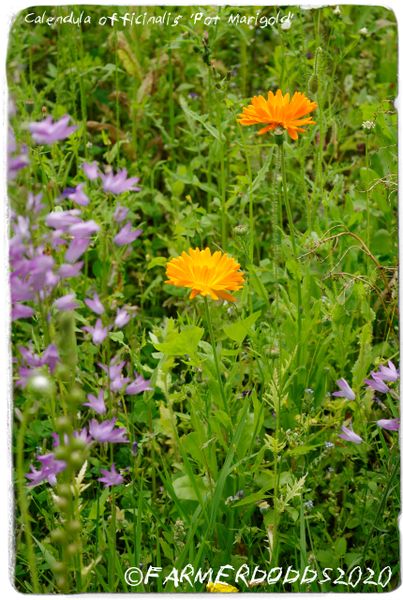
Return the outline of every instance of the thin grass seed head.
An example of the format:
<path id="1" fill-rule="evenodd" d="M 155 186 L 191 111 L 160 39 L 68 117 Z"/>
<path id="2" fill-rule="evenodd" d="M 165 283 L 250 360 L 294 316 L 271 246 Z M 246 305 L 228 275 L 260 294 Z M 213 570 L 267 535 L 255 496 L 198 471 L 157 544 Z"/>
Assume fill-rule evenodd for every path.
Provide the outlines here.
<path id="1" fill-rule="evenodd" d="M 298 133 L 306 132 L 301 125 L 306 125 L 315 124 L 311 117 L 305 116 L 317 108 L 317 103 L 310 101 L 302 92 L 295 92 L 291 99 L 289 93 L 284 94 L 280 89 L 274 94 L 269 90 L 267 100 L 263 95 L 253 97 L 250 105 L 243 108 L 243 112 L 238 117 L 238 122 L 242 125 L 246 126 L 260 124 L 266 125 L 258 131 L 258 135 L 262 135 L 270 130 L 279 133 L 283 130 L 287 131 L 288 135 L 294 140 L 298 140 Z"/>
<path id="2" fill-rule="evenodd" d="M 242 288 L 244 281 L 244 276 L 240 269 L 239 263 L 225 253 L 217 251 L 212 254 L 208 247 L 203 250 L 190 248 L 188 252 L 184 252 L 178 257 L 172 259 L 167 263 L 166 272 L 168 278 L 165 283 L 180 287 L 191 288 L 190 299 L 200 294 L 205 297 L 209 296 L 214 300 L 220 299 L 235 302 L 236 298 L 227 291 L 236 291 Z"/>

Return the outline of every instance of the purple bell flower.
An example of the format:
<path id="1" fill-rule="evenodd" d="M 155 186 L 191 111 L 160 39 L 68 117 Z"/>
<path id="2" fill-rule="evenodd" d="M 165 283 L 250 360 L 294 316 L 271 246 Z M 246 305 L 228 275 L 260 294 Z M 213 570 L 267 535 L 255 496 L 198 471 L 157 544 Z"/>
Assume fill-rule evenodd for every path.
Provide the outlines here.
<path id="1" fill-rule="evenodd" d="M 124 480 L 122 475 L 116 471 L 114 463 L 111 466 L 111 470 L 109 471 L 105 469 L 100 470 L 103 476 L 97 479 L 104 484 L 104 487 L 109 487 L 123 483 Z"/>
<path id="2" fill-rule="evenodd" d="M 53 144 L 54 142 L 62 140 L 70 136 L 77 128 L 77 126 L 68 126 L 68 123 L 71 117 L 68 115 L 64 115 L 60 120 L 53 122 L 51 115 L 39 122 L 31 122 L 28 126 L 32 136 L 33 140 L 39 144 Z"/>
<path id="3" fill-rule="evenodd" d="M 89 426 L 89 432 L 93 439 L 99 442 L 122 443 L 128 443 L 129 440 L 125 437 L 127 433 L 125 428 L 115 428 L 116 418 L 102 422 L 100 423 L 94 419 L 91 420 Z"/>
<path id="4" fill-rule="evenodd" d="M 363 441 L 361 437 L 353 431 L 353 429 L 351 424 L 351 422 L 349 427 L 344 426 L 343 424 L 342 428 L 341 426 L 342 432 L 339 436 L 341 438 L 345 440 L 356 444 L 360 444 Z"/>
<path id="5" fill-rule="evenodd" d="M 355 398 L 355 394 L 351 388 L 346 380 L 342 378 L 342 379 L 337 380 L 336 383 L 340 389 L 340 391 L 333 392 L 332 395 L 336 397 L 341 397 L 345 398 L 349 400 L 354 400 Z"/>
<path id="6" fill-rule="evenodd" d="M 134 241 L 141 235 L 142 231 L 141 229 L 135 229 L 137 230 L 132 229 L 131 223 L 129 222 L 115 235 L 114 239 L 114 243 L 119 247 L 131 243 Z"/>

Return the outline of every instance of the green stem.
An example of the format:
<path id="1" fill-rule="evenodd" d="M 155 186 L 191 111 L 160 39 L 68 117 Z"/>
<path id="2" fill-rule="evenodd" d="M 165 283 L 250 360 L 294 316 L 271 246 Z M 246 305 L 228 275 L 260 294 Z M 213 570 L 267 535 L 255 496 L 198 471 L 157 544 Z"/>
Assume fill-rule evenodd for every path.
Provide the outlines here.
<path id="1" fill-rule="evenodd" d="M 301 285 L 296 244 L 296 239 L 293 218 L 291 207 L 288 196 L 286 173 L 285 155 L 283 143 L 279 147 L 281 168 L 283 199 L 286 210 L 290 233 L 293 252 L 297 271 L 296 277 L 297 289 L 297 369 L 300 365 L 301 328 L 302 324 L 301 318 L 302 300 Z"/>
<path id="2" fill-rule="evenodd" d="M 369 246 L 370 240 L 370 193 L 367 187 L 366 194 L 366 211 L 367 215 L 366 224 L 366 245 Z M 367 172 L 369 168 L 369 157 L 368 150 L 369 136 L 367 135 L 365 146 L 365 161 Z M 368 266 L 368 261 L 367 264 Z"/>
<path id="3" fill-rule="evenodd" d="M 228 409 L 226 397 L 224 388 L 221 376 L 220 371 L 216 349 L 216 345 L 211 320 L 208 302 L 207 297 L 204 297 L 204 302 L 206 318 L 207 323 L 209 332 L 210 340 L 212 346 L 218 384 L 219 384 L 220 393 L 223 403 L 226 412 L 228 413 Z"/>
<path id="4" fill-rule="evenodd" d="M 32 590 L 34 594 L 40 593 L 40 589 L 35 558 L 30 520 L 29 509 L 26 490 L 26 483 L 24 471 L 24 443 L 28 421 L 27 413 L 30 407 L 29 404 L 23 415 L 21 425 L 18 431 L 16 453 L 17 483 L 18 501 L 24 530 L 27 553 L 27 560 L 31 577 L 32 586 Z"/>

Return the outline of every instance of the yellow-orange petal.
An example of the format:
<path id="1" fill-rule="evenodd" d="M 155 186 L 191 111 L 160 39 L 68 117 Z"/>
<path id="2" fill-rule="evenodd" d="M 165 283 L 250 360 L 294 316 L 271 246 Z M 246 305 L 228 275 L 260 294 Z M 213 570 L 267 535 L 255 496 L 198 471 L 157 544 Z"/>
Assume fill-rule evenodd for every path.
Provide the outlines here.
<path id="1" fill-rule="evenodd" d="M 243 108 L 242 113 L 238 115 L 237 120 L 241 125 L 246 126 L 261 124 L 265 126 L 257 132 L 261 135 L 278 127 L 281 127 L 286 130 L 292 139 L 298 139 L 298 132 L 305 132 L 299 127 L 302 125 L 315 124 L 311 116 L 306 116 L 318 107 L 317 103 L 310 100 L 302 92 L 295 92 L 291 98 L 289 92 L 284 95 L 279 88 L 274 95 L 272 91 L 268 92 L 267 99 L 263 96 L 254 96 L 251 101 L 251 104 Z"/>
<path id="2" fill-rule="evenodd" d="M 214 300 L 223 299 L 233 302 L 237 299 L 227 291 L 236 291 L 242 288 L 244 281 L 244 276 L 240 269 L 239 263 L 225 253 L 217 251 L 212 254 L 208 247 L 203 250 L 190 248 L 188 252 L 184 252 L 179 256 L 171 259 L 166 266 L 167 279 L 165 283 L 179 287 L 191 289 L 190 300 L 198 295 L 209 296 Z"/>

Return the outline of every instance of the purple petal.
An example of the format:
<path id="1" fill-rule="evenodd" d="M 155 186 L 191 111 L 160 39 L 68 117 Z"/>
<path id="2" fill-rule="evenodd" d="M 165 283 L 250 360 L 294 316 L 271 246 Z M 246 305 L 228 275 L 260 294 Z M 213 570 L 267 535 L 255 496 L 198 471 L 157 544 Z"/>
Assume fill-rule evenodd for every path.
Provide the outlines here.
<path id="1" fill-rule="evenodd" d="M 393 419 L 382 419 L 377 421 L 377 425 L 382 428 L 391 431 L 398 431 L 400 427 L 400 421 L 397 417 Z"/>
<path id="2" fill-rule="evenodd" d="M 69 247 L 66 252 L 64 258 L 69 262 L 74 263 L 83 255 L 92 241 L 88 238 L 83 237 L 83 238 L 78 237 L 73 239 L 70 243 Z"/>
<path id="3" fill-rule="evenodd" d="M 93 163 L 83 163 L 82 168 L 85 174 L 88 179 L 93 180 L 97 179 L 99 177 L 98 166 L 96 162 L 91 162 Z"/>
<path id="4" fill-rule="evenodd" d="M 98 294 L 95 293 L 93 299 L 87 297 L 84 301 L 87 306 L 94 312 L 99 315 L 101 315 L 104 313 L 105 309 L 100 300 Z"/>
<path id="5" fill-rule="evenodd" d="M 72 265 L 68 264 L 62 264 L 59 269 L 59 274 L 61 279 L 64 279 L 74 277 L 78 275 L 83 265 L 83 261 L 81 261 Z"/>
<path id="6" fill-rule="evenodd" d="M 79 307 L 79 303 L 76 300 L 75 295 L 76 294 L 73 293 L 62 296 L 54 302 L 53 306 L 60 311 L 71 311 Z"/>

